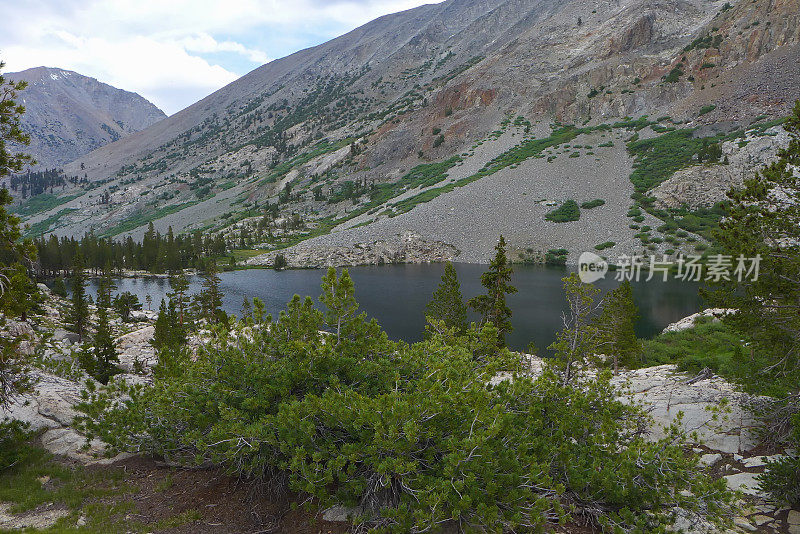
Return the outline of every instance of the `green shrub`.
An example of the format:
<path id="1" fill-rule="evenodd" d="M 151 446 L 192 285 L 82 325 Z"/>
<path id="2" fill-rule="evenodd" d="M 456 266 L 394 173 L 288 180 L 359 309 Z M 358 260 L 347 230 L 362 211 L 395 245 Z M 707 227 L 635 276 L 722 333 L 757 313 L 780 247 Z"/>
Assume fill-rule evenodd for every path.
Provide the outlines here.
<path id="1" fill-rule="evenodd" d="M 273 270 L 283 270 L 287 267 L 288 263 L 286 258 L 284 254 L 277 254 L 274 259 L 273 264 Z"/>
<path id="2" fill-rule="evenodd" d="M 667 83 L 674 83 L 679 81 L 680 77 L 684 75 L 684 71 L 679 67 L 681 66 L 676 66 L 670 71 L 668 75 L 665 76 L 664 81 Z"/>
<path id="3" fill-rule="evenodd" d="M 760 484 L 761 489 L 772 497 L 775 501 L 791 507 L 796 507 L 800 505 L 800 456 L 794 456 L 781 459 L 777 461 L 768 463 L 765 472 L 759 476 Z M 800 426 L 800 418 L 795 424 Z"/>
<path id="4" fill-rule="evenodd" d="M 699 116 L 701 116 L 710 112 L 717 108 L 716 107 L 715 105 L 708 105 L 701 107 L 701 108 L 699 112 Z"/>
<path id="5" fill-rule="evenodd" d="M 612 241 L 608 241 L 597 245 L 594 248 L 597 250 L 603 250 L 609 248 L 610 248 L 616 245 L 616 243 Z"/>
<path id="6" fill-rule="evenodd" d="M 640 434 L 643 413 L 617 399 L 608 374 L 567 385 L 549 368 L 538 380 L 519 373 L 521 362 L 513 353 L 497 349 L 497 331 L 492 327 L 472 328 L 463 336 L 432 326 L 428 340 L 410 346 L 390 341 L 374 321 L 358 314 L 351 287 L 324 293 L 329 314 L 316 310 L 311 298 L 294 297 L 277 321 L 261 320 L 232 335 L 219 331 L 176 375 L 128 390 L 129 402 L 113 403 L 108 391 L 89 388 L 79 424 L 90 436 L 97 434 L 114 447 L 155 453 L 185 464 L 215 465 L 244 478 L 255 479 L 282 474 L 291 490 L 321 506 L 360 505 L 363 514 L 356 522 L 377 532 L 423 532 L 461 524 L 477 531 L 543 530 L 548 523 L 567 521 L 574 516 L 624 532 L 656 532 L 672 522 L 672 510 L 677 506 L 719 522 L 729 511 L 731 499 L 722 480 L 713 482 L 699 468 L 695 456 L 686 454 L 675 426 L 665 439 L 649 443 Z M 489 380 L 501 372 L 511 372 L 515 378 L 492 385 Z M 319 333 L 325 327 L 334 334 Z"/>
<path id="7" fill-rule="evenodd" d="M 545 215 L 545 219 L 552 222 L 561 223 L 580 220 L 580 208 L 575 200 L 570 199 L 566 201 L 560 206 L 554 210 Z"/>
<path id="8" fill-rule="evenodd" d="M 601 199 L 596 199 L 582 203 L 580 207 L 583 209 L 593 209 L 593 208 L 601 206 L 605 204 L 605 201 Z"/>
<path id="9" fill-rule="evenodd" d="M 545 264 L 553 266 L 565 266 L 569 252 L 567 249 L 551 249 L 546 252 L 545 258 Z"/>
<path id="10" fill-rule="evenodd" d="M 13 420 L 0 420 L 0 473 L 6 471 L 25 459 L 31 450 L 25 445 L 32 437 L 28 430 L 28 425 L 19 421 Z"/>

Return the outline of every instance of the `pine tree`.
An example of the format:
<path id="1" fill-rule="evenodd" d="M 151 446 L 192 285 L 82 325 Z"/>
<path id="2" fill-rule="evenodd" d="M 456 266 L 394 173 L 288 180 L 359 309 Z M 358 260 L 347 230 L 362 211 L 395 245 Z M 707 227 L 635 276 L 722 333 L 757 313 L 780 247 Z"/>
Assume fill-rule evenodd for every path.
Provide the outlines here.
<path id="1" fill-rule="evenodd" d="M 355 299 L 354 285 L 347 269 L 343 269 L 341 276 L 337 277 L 336 269 L 331 266 L 322 280 L 322 287 L 323 293 L 320 297 L 320 301 L 327 307 L 327 322 L 330 327 L 335 329 L 337 344 L 341 341 L 342 324 L 348 319 L 354 316 L 359 307 Z"/>
<path id="2" fill-rule="evenodd" d="M 503 347 L 507 346 L 505 336 L 513 330 L 510 319 L 513 311 L 506 305 L 506 295 L 516 293 L 517 289 L 510 284 L 513 270 L 507 259 L 506 252 L 506 244 L 502 234 L 495 248 L 496 254 L 490 263 L 489 268 L 481 277 L 481 282 L 488 292 L 484 295 L 476 296 L 468 301 L 468 305 L 482 316 L 483 323 L 492 323 L 498 330 L 498 346 Z"/>
<path id="3" fill-rule="evenodd" d="M 67 296 L 67 291 L 65 283 L 63 277 L 57 277 L 53 283 L 52 293 L 57 296 L 64 298 Z"/>
<path id="4" fill-rule="evenodd" d="M 256 297 L 253 300 L 253 309 L 252 316 L 254 323 L 260 325 L 271 321 L 271 316 L 266 315 L 266 310 L 264 302 L 260 298 Z"/>
<path id="5" fill-rule="evenodd" d="M 635 333 L 635 324 L 638 318 L 638 309 L 633 300 L 632 286 L 629 281 L 625 281 L 617 288 L 609 292 L 602 301 L 602 312 L 597 321 L 600 338 L 600 350 L 610 351 L 613 358 L 614 374 L 618 374 L 619 365 L 630 366 L 635 365 L 642 357 L 642 345 Z"/>
<path id="6" fill-rule="evenodd" d="M 201 316 L 207 320 L 210 324 L 217 324 L 225 321 L 226 317 L 222 308 L 222 294 L 220 288 L 220 278 L 214 261 L 210 261 L 207 266 L 203 276 L 202 289 L 199 295 L 199 304 Z"/>
<path id="7" fill-rule="evenodd" d="M 28 276 L 26 270 L 21 263 L 16 263 L 5 270 L 2 290 L 0 290 L 0 308 L 6 315 L 14 317 L 20 317 L 24 322 L 27 318 L 27 313 L 39 303 L 41 299 L 39 291 L 36 285 Z"/>
<path id="8" fill-rule="evenodd" d="M 69 322 L 71 330 L 78 334 L 79 339 L 82 343 L 89 321 L 89 309 L 86 294 L 86 281 L 84 269 L 84 262 L 82 254 L 79 252 L 73 257 L 73 267 L 71 307 L 69 317 Z"/>
<path id="9" fill-rule="evenodd" d="M 428 304 L 426 308 L 426 317 L 443 322 L 446 327 L 456 329 L 458 333 L 463 333 L 467 328 L 467 308 L 464 303 L 456 270 L 451 262 L 447 262 L 439 285 L 433 294 L 432 300 Z"/>
<path id="10" fill-rule="evenodd" d="M 115 365 L 118 360 L 117 352 L 109 322 L 108 312 L 111 305 L 111 294 L 115 286 L 112 278 L 110 264 L 105 268 L 99 284 L 97 302 L 97 320 L 93 343 L 93 351 L 90 357 L 87 353 L 83 360 L 84 367 L 88 373 L 101 383 L 106 384 L 109 380 L 118 370 Z"/>
<path id="11" fill-rule="evenodd" d="M 124 322 L 128 322 L 130 320 L 131 312 L 135 310 L 141 310 L 142 307 L 136 295 L 130 292 L 126 291 L 116 296 L 113 300 L 113 306 Z"/>
<path id="12" fill-rule="evenodd" d="M 714 235 L 726 254 L 731 255 L 734 269 L 739 269 L 739 257 L 743 258 L 744 271 L 731 277 L 731 281 L 721 281 L 713 291 L 705 295 L 715 306 L 738 309 L 737 313 L 728 315 L 724 320 L 754 343 L 754 347 L 774 361 L 772 367 L 764 372 L 785 376 L 800 371 L 800 250 L 800 181 L 797 176 L 797 170 L 800 166 L 800 100 L 795 105 L 793 114 L 784 124 L 784 128 L 790 135 L 789 145 L 778 153 L 778 159 L 751 178 L 744 181 L 744 188 L 728 193 L 732 203 Z M 745 272 L 753 267 L 752 258 L 760 257 L 758 277 L 755 272 Z"/>
<path id="13" fill-rule="evenodd" d="M 13 173 L 20 172 L 26 164 L 35 163 L 30 155 L 10 152 L 5 145 L 7 141 L 20 145 L 28 145 L 30 141 L 29 135 L 25 134 L 20 124 L 20 120 L 25 111 L 25 107 L 15 101 L 18 92 L 24 90 L 27 86 L 27 82 L 6 82 L 4 77 L 0 74 L 0 93 L 2 97 L 0 101 L 0 177 Z M 0 60 L 0 71 L 5 67 L 5 63 Z"/>
<path id="14" fill-rule="evenodd" d="M 153 369 L 155 377 L 161 379 L 169 376 L 173 377 L 180 374 L 189 355 L 186 345 L 186 333 L 182 325 L 178 322 L 176 307 L 173 301 L 167 302 L 162 299 L 154 330 L 154 336 L 151 343 L 158 352 L 158 362 Z"/>
<path id="15" fill-rule="evenodd" d="M 246 320 L 250 318 L 252 313 L 252 306 L 250 301 L 247 297 L 243 297 L 241 312 L 241 319 Z"/>
<path id="16" fill-rule="evenodd" d="M 0 178 L 21 171 L 25 164 L 34 162 L 31 157 L 20 152 L 14 153 L 8 150 L 6 143 L 11 142 L 17 145 L 27 145 L 30 140 L 20 126 L 20 119 L 26 109 L 15 101 L 17 93 L 27 87 L 25 82 L 7 82 L 0 74 L 0 145 Z M 24 269 L 32 264 L 36 256 L 36 249 L 31 241 L 21 239 L 20 221 L 18 217 L 8 212 L 5 207 L 12 202 L 11 195 L 5 187 L 0 187 L 0 294 L 7 290 L 6 286 L 14 275 L 10 270 L 16 270 L 18 265 Z M 21 339 L 0 335 L 0 406 L 5 406 L 18 394 L 28 389 L 31 383 L 26 364 L 21 353 L 17 349 Z M 0 313 L 6 314 L 10 302 L 0 299 Z M 16 285 L 27 286 L 23 280 L 17 280 Z M 5 66 L 0 60 L 0 71 Z"/>
<path id="17" fill-rule="evenodd" d="M 782 437 L 776 440 L 789 449 L 800 450 L 800 395 L 797 388 L 800 383 L 800 182 L 797 171 L 800 167 L 800 101 L 796 101 L 792 114 L 782 126 L 790 135 L 789 145 L 778 152 L 778 159 L 751 178 L 745 180 L 742 189 L 728 192 L 732 203 L 714 236 L 726 255 L 733 259 L 734 273 L 730 281 L 722 281 L 704 296 L 715 306 L 736 309 L 736 313 L 726 315 L 722 322 L 733 328 L 750 342 L 752 353 L 758 352 L 761 364 L 749 372 L 754 382 L 771 381 L 776 389 L 786 388 L 788 395 L 772 404 L 765 428 L 781 428 Z M 796 453 L 769 464 L 761 480 L 761 487 L 773 500 L 790 506 L 800 504 L 800 456 Z M 757 273 L 754 258 L 759 258 Z"/>
<path id="18" fill-rule="evenodd" d="M 187 314 L 190 300 L 188 294 L 189 284 L 182 270 L 171 275 L 169 281 L 172 292 L 169 296 L 170 300 L 174 301 L 178 315 L 178 320 L 183 327 L 187 322 Z"/>

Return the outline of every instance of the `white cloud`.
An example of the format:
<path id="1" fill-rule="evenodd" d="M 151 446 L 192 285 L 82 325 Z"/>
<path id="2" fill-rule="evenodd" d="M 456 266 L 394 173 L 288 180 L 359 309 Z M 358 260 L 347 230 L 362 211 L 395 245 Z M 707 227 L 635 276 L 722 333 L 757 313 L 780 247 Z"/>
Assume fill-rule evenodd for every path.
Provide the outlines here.
<path id="1" fill-rule="evenodd" d="M 324 41 L 385 14 L 411 8 L 434 0 L 295 0 L 230 0 L 223 2 L 208 0 L 93 0 L 30 0 L 4 8 L 4 34 L 0 39 L 0 57 L 6 61 L 8 72 L 42 65 L 74 70 L 118 87 L 140 93 L 170 114 L 192 103 L 269 60 Z"/>
<path id="2" fill-rule="evenodd" d="M 270 60 L 266 54 L 260 50 L 248 48 L 242 44 L 234 41 L 217 41 L 210 35 L 206 33 L 199 33 L 199 34 L 182 39 L 182 43 L 185 49 L 190 52 L 210 53 L 225 52 L 233 52 L 238 53 L 246 57 L 252 62 L 262 64 L 266 63 Z"/>

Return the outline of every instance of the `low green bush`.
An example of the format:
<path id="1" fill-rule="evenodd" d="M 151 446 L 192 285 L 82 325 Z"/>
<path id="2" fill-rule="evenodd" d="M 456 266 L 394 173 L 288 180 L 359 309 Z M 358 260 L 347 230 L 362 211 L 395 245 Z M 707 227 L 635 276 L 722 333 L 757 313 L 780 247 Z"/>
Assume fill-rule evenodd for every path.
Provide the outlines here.
<path id="1" fill-rule="evenodd" d="M 117 404 L 110 390 L 88 389 L 79 425 L 90 436 L 100 436 L 115 449 L 153 453 L 187 465 L 216 465 L 244 479 L 286 480 L 286 487 L 318 506 L 359 506 L 356 524 L 376 532 L 427 532 L 455 526 L 481 532 L 542 531 L 547 525 L 579 518 L 615 532 L 653 533 L 672 523 L 676 506 L 720 523 L 730 512 L 731 497 L 722 481 L 711 481 L 698 466 L 696 456 L 686 453 L 676 426 L 661 441 L 649 442 L 640 434 L 643 412 L 618 400 L 608 374 L 567 384 L 549 367 L 537 380 L 522 374 L 520 357 L 498 347 L 495 327 L 471 327 L 463 337 L 433 324 L 425 341 L 411 345 L 390 341 L 375 321 L 358 314 L 352 290 L 341 275 L 322 294 L 328 313 L 316 309 L 311 298 L 294 297 L 276 321 L 258 315 L 234 325 L 234 332 L 216 331 L 213 339 L 199 350 L 196 358 L 155 379 L 152 385 L 125 388 L 129 400 Z M 514 379 L 491 383 L 500 372 L 510 372 Z"/>
<path id="2" fill-rule="evenodd" d="M 570 199 L 566 201 L 559 207 L 545 215 L 545 219 L 552 222 L 561 223 L 580 220 L 580 208 L 575 200 Z"/>
<path id="3" fill-rule="evenodd" d="M 28 429 L 28 425 L 16 420 L 0 420 L 0 473 L 6 471 L 25 459 L 31 450 L 26 446 L 27 441 L 32 437 Z"/>
<path id="4" fill-rule="evenodd" d="M 599 199 L 596 199 L 582 203 L 580 207 L 583 209 L 592 209 L 603 205 L 606 203 L 605 200 Z"/>

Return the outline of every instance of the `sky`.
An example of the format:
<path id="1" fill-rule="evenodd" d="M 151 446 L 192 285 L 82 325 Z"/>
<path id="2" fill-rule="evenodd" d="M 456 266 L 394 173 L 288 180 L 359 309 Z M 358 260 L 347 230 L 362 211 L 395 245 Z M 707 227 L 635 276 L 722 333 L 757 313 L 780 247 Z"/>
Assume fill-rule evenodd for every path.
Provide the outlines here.
<path id="1" fill-rule="evenodd" d="M 170 115 L 186 107 L 262 64 L 331 39 L 380 16 L 440 0 L 157 0 L 18 0 L 5 3 L 3 10 L 3 28 L 0 37 L 0 59 L 6 63 L 5 72 L 13 72 L 39 66 L 56 67 L 75 71 L 119 88 L 139 93 Z"/>

